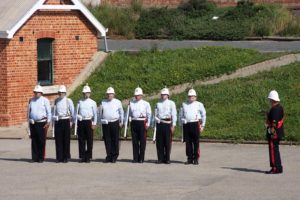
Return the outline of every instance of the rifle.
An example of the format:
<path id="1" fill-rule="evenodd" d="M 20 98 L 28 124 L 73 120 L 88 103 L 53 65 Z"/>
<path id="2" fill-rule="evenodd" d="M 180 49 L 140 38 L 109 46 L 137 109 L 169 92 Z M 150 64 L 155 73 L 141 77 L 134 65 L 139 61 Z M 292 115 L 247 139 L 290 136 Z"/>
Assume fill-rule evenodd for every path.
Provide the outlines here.
<path id="1" fill-rule="evenodd" d="M 55 135 L 55 120 L 53 120 L 52 125 L 52 136 L 54 139 Z M 54 114 L 55 116 L 56 112 L 56 105 L 54 105 L 53 115 Z"/>
<path id="2" fill-rule="evenodd" d="M 75 137 L 77 134 L 78 120 L 79 104 L 80 106 L 79 102 L 77 105 L 76 112 L 75 122 L 75 126 L 74 129 L 75 127 L 74 133 Z"/>
<path id="3" fill-rule="evenodd" d="M 99 130 L 100 128 L 100 133 L 102 136 L 103 137 L 100 136 L 100 140 L 101 138 L 104 139 L 102 124 L 102 120 L 101 122 L 102 119 L 103 109 L 101 105 L 101 103 L 98 108 L 98 121 L 100 125 Z"/>
<path id="4" fill-rule="evenodd" d="M 179 113 L 180 118 L 181 122 L 180 125 L 181 123 L 181 142 L 184 143 L 185 142 L 184 137 L 184 133 L 182 119 L 183 112 L 183 108 L 181 106 Z"/>
<path id="5" fill-rule="evenodd" d="M 127 132 L 128 126 L 129 116 L 130 106 L 130 102 L 129 102 L 126 115 L 125 127 L 123 128 L 125 129 L 124 132 L 124 138 L 127 138 Z"/>
<path id="6" fill-rule="evenodd" d="M 153 143 L 157 142 L 156 141 L 156 137 L 157 127 L 156 117 L 157 119 L 157 108 L 155 109 L 154 118 L 154 128 L 153 139 Z"/>

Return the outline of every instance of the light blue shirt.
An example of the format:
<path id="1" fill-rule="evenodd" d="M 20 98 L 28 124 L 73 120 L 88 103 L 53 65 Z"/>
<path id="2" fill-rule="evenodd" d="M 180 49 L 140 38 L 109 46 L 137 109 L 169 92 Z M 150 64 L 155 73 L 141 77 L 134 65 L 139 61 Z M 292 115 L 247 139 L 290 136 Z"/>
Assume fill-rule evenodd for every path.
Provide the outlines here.
<path id="1" fill-rule="evenodd" d="M 129 117 L 134 118 L 132 119 L 139 118 L 146 118 L 147 120 L 146 126 L 149 127 L 151 122 L 151 107 L 149 103 L 150 102 L 145 101 L 142 99 L 138 101 L 135 100 L 131 100 L 130 102 Z M 125 120 L 127 120 L 126 118 Z"/>
<path id="2" fill-rule="evenodd" d="M 84 118 L 91 118 L 92 120 L 92 124 L 95 125 L 97 124 L 97 106 L 95 101 L 89 98 L 85 99 L 80 100 L 77 106 L 78 111 L 78 115 L 79 115 Z"/>
<path id="3" fill-rule="evenodd" d="M 28 120 L 32 120 L 37 121 L 44 119 L 47 119 L 47 122 L 50 123 L 52 118 L 51 112 L 51 108 L 50 103 L 48 99 L 42 96 L 38 98 L 33 97 L 30 101 L 28 107 Z"/>
<path id="4" fill-rule="evenodd" d="M 180 113 L 181 120 L 182 119 L 184 119 L 188 121 L 199 120 L 201 119 L 202 123 L 201 125 L 204 127 L 205 127 L 206 121 L 206 111 L 203 104 L 201 102 L 195 101 L 191 103 L 187 101 L 182 104 L 182 113 Z"/>
<path id="5" fill-rule="evenodd" d="M 167 99 L 165 100 L 161 100 L 156 104 L 157 114 L 156 118 L 157 116 L 160 119 L 171 119 L 172 121 L 173 126 L 176 126 L 177 116 L 176 106 L 174 102 L 174 101 Z"/>
<path id="6" fill-rule="evenodd" d="M 123 123 L 124 119 L 124 112 L 121 101 L 117 99 L 113 99 L 110 101 L 106 99 L 105 99 L 101 102 L 100 111 L 100 119 L 111 120 L 120 120 L 120 123 Z"/>
<path id="7" fill-rule="evenodd" d="M 72 100 L 66 97 L 60 98 L 62 97 L 58 97 L 55 101 L 56 108 L 56 112 L 53 114 L 54 116 L 63 117 L 72 117 L 73 119 L 75 118 L 74 113 L 74 105 Z"/>

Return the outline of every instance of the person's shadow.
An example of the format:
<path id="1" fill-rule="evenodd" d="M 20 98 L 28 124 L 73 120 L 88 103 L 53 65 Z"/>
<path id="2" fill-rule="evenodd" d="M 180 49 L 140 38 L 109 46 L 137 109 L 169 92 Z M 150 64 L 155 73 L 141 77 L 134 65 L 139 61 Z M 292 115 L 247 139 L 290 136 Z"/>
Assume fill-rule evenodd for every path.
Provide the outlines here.
<path id="1" fill-rule="evenodd" d="M 241 168 L 235 167 L 220 167 L 223 169 L 228 169 L 238 171 L 250 173 L 264 173 L 266 172 L 258 169 Z"/>

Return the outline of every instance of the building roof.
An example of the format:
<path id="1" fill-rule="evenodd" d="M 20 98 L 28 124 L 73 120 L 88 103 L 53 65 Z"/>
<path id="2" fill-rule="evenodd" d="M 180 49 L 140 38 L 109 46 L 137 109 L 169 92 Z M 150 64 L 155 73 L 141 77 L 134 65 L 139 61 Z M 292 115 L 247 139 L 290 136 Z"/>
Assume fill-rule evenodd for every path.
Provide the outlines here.
<path id="1" fill-rule="evenodd" d="M 79 0 L 71 0 L 74 5 L 44 5 L 46 0 L 0 0 L 0 38 L 4 38 L 11 39 L 14 35 L 21 27 L 36 11 L 41 10 L 62 10 L 66 11 L 73 10 L 79 10 L 91 23 L 98 31 L 102 36 L 106 36 L 107 29 L 99 22 Z"/>

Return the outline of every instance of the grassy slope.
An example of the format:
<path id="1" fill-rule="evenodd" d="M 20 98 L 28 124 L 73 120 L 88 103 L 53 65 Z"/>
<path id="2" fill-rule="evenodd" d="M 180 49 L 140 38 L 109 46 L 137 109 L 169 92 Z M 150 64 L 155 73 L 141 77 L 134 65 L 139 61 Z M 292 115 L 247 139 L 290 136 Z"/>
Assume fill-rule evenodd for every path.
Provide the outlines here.
<path id="1" fill-rule="evenodd" d="M 223 82 L 215 85 L 196 87 L 200 101 L 204 103 L 207 110 L 207 124 L 206 129 L 202 137 L 206 138 L 217 139 L 250 140 L 263 140 L 265 135 L 264 123 L 263 116 L 259 113 L 261 109 L 266 110 L 269 108 L 268 101 L 266 97 L 270 90 L 275 89 L 279 92 L 282 104 L 285 109 L 286 118 L 285 122 L 286 140 L 296 141 L 300 141 L 300 134 L 298 126 L 300 122 L 300 64 L 299 62 L 284 67 L 245 78 Z M 186 94 L 171 96 L 176 102 L 178 109 L 181 102 L 186 99 Z M 179 130 L 177 130 L 176 137 L 180 135 Z"/>
<path id="2" fill-rule="evenodd" d="M 254 50 L 239 49 L 227 47 L 207 47 L 198 49 L 184 49 L 160 51 L 144 51 L 136 55 L 131 55 L 121 52 L 111 55 L 102 67 L 97 71 L 87 80 L 93 91 L 92 98 L 98 102 L 103 98 L 107 87 L 112 86 L 116 89 L 116 92 L 119 99 L 123 99 L 131 97 L 134 90 L 138 85 L 142 87 L 145 93 L 151 93 L 157 91 L 166 85 L 171 86 L 195 80 L 202 80 L 214 76 L 232 72 L 239 68 L 281 55 L 277 53 L 265 54 L 260 53 Z M 70 96 L 76 103 L 81 96 L 82 85 Z"/>

